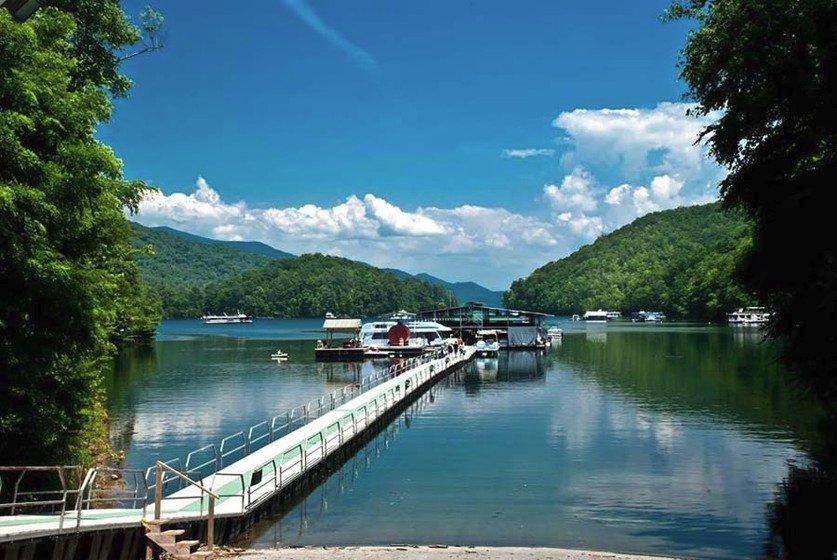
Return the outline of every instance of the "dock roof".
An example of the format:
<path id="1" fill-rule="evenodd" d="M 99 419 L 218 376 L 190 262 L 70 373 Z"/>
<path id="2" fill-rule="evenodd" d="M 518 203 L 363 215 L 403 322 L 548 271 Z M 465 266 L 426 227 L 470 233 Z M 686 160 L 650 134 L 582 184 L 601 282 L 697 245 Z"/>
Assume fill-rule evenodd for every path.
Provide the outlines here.
<path id="1" fill-rule="evenodd" d="M 332 331 L 353 332 L 359 330 L 361 327 L 361 319 L 325 319 L 323 325 L 323 329 L 327 331 Z"/>

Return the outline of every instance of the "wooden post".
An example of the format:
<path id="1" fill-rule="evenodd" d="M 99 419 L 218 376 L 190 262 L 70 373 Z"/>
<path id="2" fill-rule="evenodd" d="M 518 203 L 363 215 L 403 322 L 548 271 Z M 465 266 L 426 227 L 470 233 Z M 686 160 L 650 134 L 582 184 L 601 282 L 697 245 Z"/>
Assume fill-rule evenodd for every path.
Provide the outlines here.
<path id="1" fill-rule="evenodd" d="M 207 537 L 207 547 L 210 552 L 213 551 L 214 545 L 214 514 L 215 498 L 210 495 L 208 505 L 208 514 Z"/>
<path id="2" fill-rule="evenodd" d="M 162 484 L 163 476 L 163 468 L 159 461 L 155 464 L 155 496 L 154 519 L 158 521 L 161 517 Z"/>

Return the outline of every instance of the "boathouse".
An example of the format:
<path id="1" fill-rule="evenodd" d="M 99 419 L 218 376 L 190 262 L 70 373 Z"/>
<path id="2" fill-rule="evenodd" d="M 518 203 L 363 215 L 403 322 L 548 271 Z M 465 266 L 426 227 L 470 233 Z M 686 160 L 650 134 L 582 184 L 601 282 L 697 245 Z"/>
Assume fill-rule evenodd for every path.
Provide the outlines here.
<path id="1" fill-rule="evenodd" d="M 543 324 L 545 319 L 551 315 L 537 312 L 491 307 L 478 302 L 469 302 L 464 305 L 420 312 L 416 315 L 418 320 L 435 321 L 450 328 L 468 344 L 472 344 L 477 336 L 477 331 L 488 329 L 497 330 L 500 346 L 512 349 L 527 349 L 544 347 L 546 339 L 546 333 Z"/>

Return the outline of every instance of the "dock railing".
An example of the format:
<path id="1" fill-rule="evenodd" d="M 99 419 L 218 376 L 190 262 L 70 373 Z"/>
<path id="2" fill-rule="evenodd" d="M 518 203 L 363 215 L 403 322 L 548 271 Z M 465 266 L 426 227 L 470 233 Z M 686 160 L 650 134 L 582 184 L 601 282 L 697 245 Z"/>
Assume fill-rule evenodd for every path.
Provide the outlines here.
<path id="1" fill-rule="evenodd" d="M 155 487 L 154 510 L 154 520 L 161 520 L 161 510 L 163 482 L 163 473 L 167 471 L 188 484 L 195 487 L 200 490 L 201 517 L 203 514 L 203 498 L 205 493 L 208 497 L 207 516 L 207 528 L 206 533 L 207 547 L 210 552 L 214 549 L 214 535 L 215 505 L 218 495 L 179 471 L 158 460 L 155 464 Z"/>
<path id="2" fill-rule="evenodd" d="M 409 370 L 457 351 L 454 345 L 446 345 L 417 356 L 400 360 L 384 369 L 379 369 L 359 382 L 351 384 L 265 420 L 222 439 L 219 445 L 210 444 L 189 452 L 184 460 L 178 457 L 162 462 L 172 468 L 198 480 L 210 475 L 219 473 L 224 467 L 305 425 L 378 385 Z M 184 480 L 164 473 L 161 484 L 164 495 L 168 495 L 183 488 Z M 153 466 L 146 469 L 146 479 L 149 492 L 156 491 L 157 483 Z"/>
<path id="3" fill-rule="evenodd" d="M 24 513 L 49 513 L 58 515 L 58 529 L 71 528 L 67 524 L 68 517 L 75 521 L 73 529 L 81 526 L 83 511 L 110 505 L 142 509 L 144 516 L 147 499 L 147 487 L 143 470 L 105 467 L 95 467 L 84 471 L 79 465 L 53 466 L 27 466 L 0 466 L 0 497 L 12 501 L 0 503 L 0 515 L 7 511 L 9 516 Z M 38 489 L 28 489 L 26 484 L 35 477 L 42 479 L 34 483 Z M 11 478 L 15 480 L 10 489 L 4 481 Z M 85 477 L 79 478 L 83 471 Z"/>

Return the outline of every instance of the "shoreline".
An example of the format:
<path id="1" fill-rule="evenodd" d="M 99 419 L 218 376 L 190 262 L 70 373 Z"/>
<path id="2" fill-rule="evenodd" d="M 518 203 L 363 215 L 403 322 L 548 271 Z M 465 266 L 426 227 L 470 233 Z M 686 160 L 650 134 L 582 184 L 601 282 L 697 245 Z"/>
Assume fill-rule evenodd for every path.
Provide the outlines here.
<path id="1" fill-rule="evenodd" d="M 475 560 L 678 560 L 674 557 L 557 548 L 535 547 L 489 547 L 485 546 L 407 545 L 391 545 L 385 546 L 297 547 L 265 549 L 236 549 L 221 554 L 220 557 L 232 557 L 253 560 L 386 560 L 394 558 L 409 560 L 458 560 L 462 559 Z"/>

